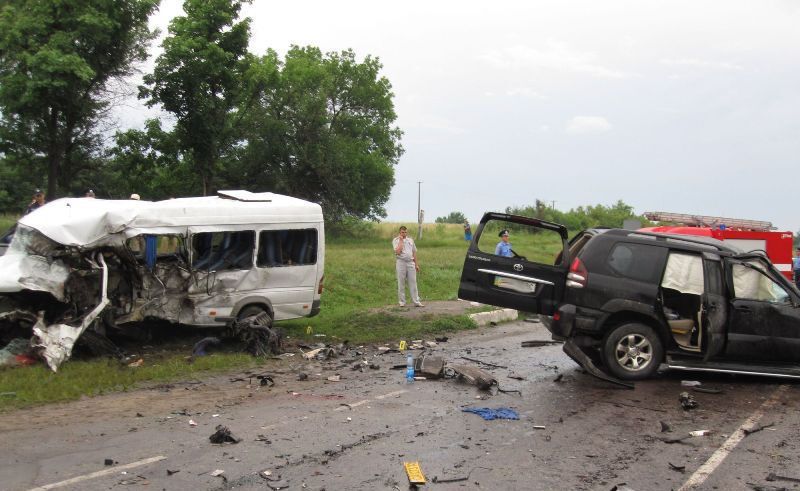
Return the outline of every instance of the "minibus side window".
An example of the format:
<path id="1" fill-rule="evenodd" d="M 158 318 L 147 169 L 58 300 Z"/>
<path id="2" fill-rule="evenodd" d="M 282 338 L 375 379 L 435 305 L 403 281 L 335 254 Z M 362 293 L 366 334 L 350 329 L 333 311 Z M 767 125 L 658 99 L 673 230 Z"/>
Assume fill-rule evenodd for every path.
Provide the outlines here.
<path id="1" fill-rule="evenodd" d="M 185 256 L 183 244 L 183 239 L 180 235 L 172 234 L 161 235 L 143 234 L 126 239 L 126 246 L 131 253 L 139 262 L 143 262 L 147 264 L 148 268 L 152 269 L 157 262 L 185 260 Z"/>
<path id="2" fill-rule="evenodd" d="M 206 271 L 234 270 L 248 269 L 252 268 L 253 253 L 255 245 L 255 231 L 237 231 L 235 232 L 209 232 L 195 233 L 192 237 L 192 269 Z"/>
<path id="3" fill-rule="evenodd" d="M 317 254 L 317 229 L 296 229 L 294 230 L 272 230 L 260 232 L 257 262 L 257 267 L 276 267 L 306 265 L 316 264 Z"/>

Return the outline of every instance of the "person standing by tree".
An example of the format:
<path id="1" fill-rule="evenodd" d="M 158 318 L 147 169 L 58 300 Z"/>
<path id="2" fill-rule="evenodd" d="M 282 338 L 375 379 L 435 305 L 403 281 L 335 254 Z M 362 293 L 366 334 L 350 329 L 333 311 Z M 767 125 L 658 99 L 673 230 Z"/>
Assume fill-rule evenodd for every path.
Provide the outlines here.
<path id="1" fill-rule="evenodd" d="M 509 231 L 506 229 L 500 231 L 499 236 L 501 237 L 501 241 L 496 245 L 495 255 L 507 257 L 513 257 L 514 253 L 513 252 L 511 243 L 509 241 Z"/>
<path id="2" fill-rule="evenodd" d="M 423 307 L 419 297 L 416 279 L 416 274 L 419 270 L 419 267 L 416 254 L 417 249 L 412 238 L 408 237 L 407 226 L 400 226 L 398 236 L 394 238 L 392 243 L 396 259 L 396 272 L 398 287 L 398 300 L 401 307 L 405 306 L 406 302 L 405 291 L 407 282 L 412 301 L 416 307 Z"/>
<path id="3" fill-rule="evenodd" d="M 43 191 L 39 189 L 35 189 L 33 195 L 32 201 L 25 210 L 24 214 L 27 214 L 37 209 L 45 204 L 45 195 Z"/>

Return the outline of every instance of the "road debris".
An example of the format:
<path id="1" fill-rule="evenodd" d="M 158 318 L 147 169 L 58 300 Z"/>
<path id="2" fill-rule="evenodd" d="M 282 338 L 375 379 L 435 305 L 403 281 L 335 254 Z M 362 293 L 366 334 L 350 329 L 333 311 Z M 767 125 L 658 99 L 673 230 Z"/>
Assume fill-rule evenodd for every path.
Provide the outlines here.
<path id="1" fill-rule="evenodd" d="M 446 374 L 451 370 L 454 378 L 476 386 L 482 390 L 489 390 L 493 386 L 498 385 L 497 380 L 490 374 L 478 368 L 466 365 L 456 365 L 447 367 Z"/>
<path id="2" fill-rule="evenodd" d="M 694 398 L 694 397 L 687 392 L 682 392 L 679 396 L 679 401 L 681 406 L 684 410 L 688 410 L 698 408 L 699 404 Z"/>
<path id="3" fill-rule="evenodd" d="M 679 443 L 694 437 L 706 436 L 710 435 L 715 432 L 711 430 L 696 430 L 692 431 L 685 435 L 677 438 L 661 438 L 662 442 L 670 444 L 675 443 Z"/>
<path id="4" fill-rule="evenodd" d="M 449 338 L 446 336 L 442 336 L 440 337 L 436 337 L 434 338 L 436 342 L 440 343 L 447 342 Z"/>
<path id="5" fill-rule="evenodd" d="M 318 348 L 311 350 L 303 353 L 301 349 L 302 357 L 308 360 L 314 359 L 318 353 L 322 352 L 323 348 Z"/>
<path id="6" fill-rule="evenodd" d="M 30 341 L 29 339 L 21 338 L 14 338 L 2 349 L 0 349 L 0 367 L 7 366 L 26 365 L 36 361 L 28 355 L 31 350 Z"/>
<path id="7" fill-rule="evenodd" d="M 194 420 L 190 419 L 188 423 L 190 426 L 194 427 L 198 425 Z"/>
<path id="8" fill-rule="evenodd" d="M 204 356 L 208 355 L 207 350 L 209 346 L 217 346 L 222 343 L 219 338 L 211 336 L 213 337 L 207 337 L 202 339 L 195 344 L 192 351 L 192 356 L 195 357 Z"/>
<path id="9" fill-rule="evenodd" d="M 692 387 L 692 390 L 696 392 L 711 394 L 721 394 L 725 392 L 722 389 L 709 387 L 702 387 L 698 386 L 696 387 Z"/>
<path id="10" fill-rule="evenodd" d="M 234 444 L 238 443 L 242 440 L 236 437 L 231 433 L 230 429 L 222 425 L 218 425 L 216 428 L 216 432 L 209 437 L 210 442 L 213 444 Z"/>
<path id="11" fill-rule="evenodd" d="M 461 412 L 467 412 L 479 415 L 485 420 L 504 419 L 519 420 L 519 416 L 517 412 L 512 409 L 503 407 L 499 408 L 475 407 L 463 407 Z"/>
<path id="12" fill-rule="evenodd" d="M 423 474 L 420 466 L 418 462 L 404 462 L 403 465 L 407 475 L 410 485 L 414 486 L 426 484 L 426 480 Z"/>
<path id="13" fill-rule="evenodd" d="M 661 428 L 660 432 L 672 432 L 672 428 L 670 424 L 666 422 L 662 421 L 659 421 Z"/>
<path id="14" fill-rule="evenodd" d="M 260 386 L 266 386 L 270 387 L 275 385 L 275 383 L 272 377 L 268 375 L 257 375 L 256 377 L 260 382 L 259 381 Z"/>
<path id="15" fill-rule="evenodd" d="M 465 477 L 451 478 L 439 478 L 435 475 L 431 482 L 438 483 L 448 483 L 459 482 L 469 480 L 472 472 L 477 469 L 481 469 L 491 471 L 492 469 L 485 467 L 472 467 Z M 460 467 L 460 465 L 456 465 L 456 467 Z M 468 446 L 465 448 L 469 448 Z"/>
<path id="16" fill-rule="evenodd" d="M 527 341 L 521 341 L 521 347 L 539 347 L 560 344 L 564 343 L 560 341 L 548 340 L 531 340 Z"/>
<path id="17" fill-rule="evenodd" d="M 668 462 L 669 468 L 671 469 L 682 473 L 685 472 L 685 465 L 677 465 L 673 464 L 670 462 Z"/>
<path id="18" fill-rule="evenodd" d="M 438 356 L 423 355 L 416 358 L 415 363 L 415 373 L 418 373 L 427 378 L 432 379 L 437 379 L 444 376 L 444 369 L 445 363 L 443 358 Z"/>
<path id="19" fill-rule="evenodd" d="M 800 478 L 794 477 L 785 476 L 779 475 L 771 472 L 767 475 L 766 480 L 771 482 L 774 481 L 779 480 L 800 483 Z"/>
<path id="20" fill-rule="evenodd" d="M 133 368 L 142 366 L 144 364 L 144 360 L 143 358 L 139 358 L 139 359 L 133 362 L 127 364 L 128 367 L 133 367 Z"/>
<path id="21" fill-rule="evenodd" d="M 495 368 L 501 368 L 505 369 L 509 368 L 507 366 L 499 365 L 487 362 L 480 360 L 462 356 L 461 359 L 462 359 L 474 362 Z"/>
<path id="22" fill-rule="evenodd" d="M 789 489 L 785 487 L 781 486 L 778 487 L 769 485 L 760 485 L 753 483 L 748 482 L 747 484 L 755 491 L 789 491 Z"/>
<path id="23" fill-rule="evenodd" d="M 681 382 L 681 386 L 688 387 L 697 387 L 701 385 L 701 382 L 697 381 L 686 380 L 682 380 Z"/>
<path id="24" fill-rule="evenodd" d="M 298 373 L 297 378 L 298 381 L 303 381 L 308 380 L 308 374 L 301 372 L 302 373 Z"/>
<path id="25" fill-rule="evenodd" d="M 337 374 L 337 375 L 328 376 L 327 379 L 329 381 L 337 382 L 341 380 L 341 376 Z"/>
<path id="26" fill-rule="evenodd" d="M 755 433 L 774 426 L 774 421 L 773 423 L 765 424 L 754 428 L 748 429 L 744 429 L 742 430 L 745 436 Z"/>

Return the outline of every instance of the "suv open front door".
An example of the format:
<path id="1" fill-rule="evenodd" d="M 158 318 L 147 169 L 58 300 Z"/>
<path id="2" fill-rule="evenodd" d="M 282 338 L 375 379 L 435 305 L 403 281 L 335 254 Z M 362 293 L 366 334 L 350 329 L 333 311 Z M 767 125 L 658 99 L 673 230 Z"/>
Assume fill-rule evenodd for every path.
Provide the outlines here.
<path id="1" fill-rule="evenodd" d="M 496 213 L 487 213 L 483 217 L 468 250 L 462 272 L 458 298 L 497 306 L 511 308 L 527 312 L 552 315 L 563 296 L 569 260 L 566 228 L 561 225 L 526 217 Z M 555 258 L 559 261 L 553 264 Z"/>

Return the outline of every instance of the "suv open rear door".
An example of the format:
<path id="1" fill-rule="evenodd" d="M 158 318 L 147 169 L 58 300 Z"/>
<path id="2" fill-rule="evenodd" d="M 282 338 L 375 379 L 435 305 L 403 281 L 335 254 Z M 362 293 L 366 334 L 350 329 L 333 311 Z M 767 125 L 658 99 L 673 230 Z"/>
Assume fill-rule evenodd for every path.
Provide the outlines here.
<path id="1" fill-rule="evenodd" d="M 462 272 L 458 298 L 497 306 L 511 308 L 527 312 L 551 315 L 563 297 L 569 260 L 566 228 L 562 225 L 526 217 L 497 213 L 486 213 L 482 219 L 468 250 Z M 507 240 L 502 236 L 507 232 Z"/>

